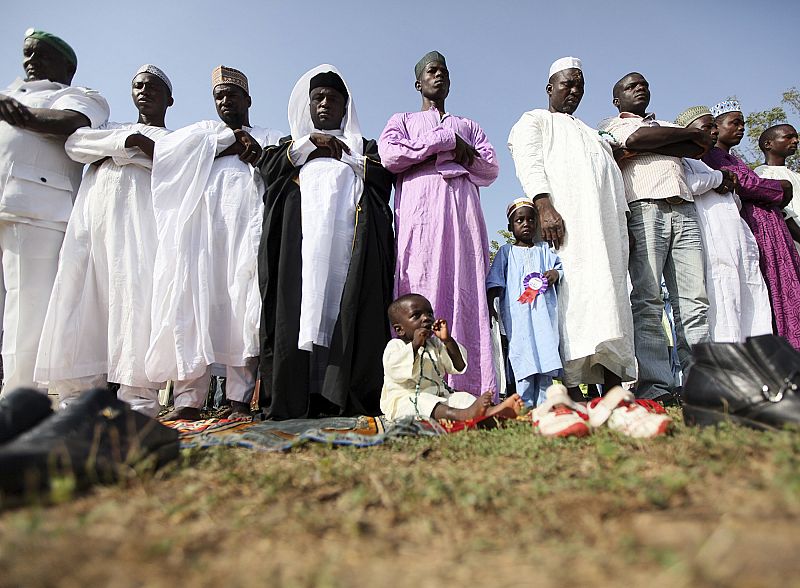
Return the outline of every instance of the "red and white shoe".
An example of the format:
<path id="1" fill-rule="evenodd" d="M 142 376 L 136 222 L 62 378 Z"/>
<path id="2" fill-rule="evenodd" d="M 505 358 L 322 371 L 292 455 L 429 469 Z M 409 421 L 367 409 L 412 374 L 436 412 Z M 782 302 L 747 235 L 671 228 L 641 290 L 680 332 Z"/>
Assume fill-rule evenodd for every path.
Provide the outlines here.
<path id="1" fill-rule="evenodd" d="M 594 399 L 587 405 L 590 425 L 595 428 L 605 423 L 613 430 L 634 438 L 650 438 L 666 434 L 669 430 L 673 421 L 663 410 L 659 413 L 636 402 L 632 393 L 616 386 L 601 398 Z"/>
<path id="2" fill-rule="evenodd" d="M 543 436 L 564 437 L 572 436 L 581 437 L 588 435 L 592 432 L 588 422 L 589 416 L 584 407 L 570 399 L 564 386 L 560 384 L 554 384 L 547 388 L 545 402 L 532 411 L 532 422 L 535 432 Z"/>
<path id="3" fill-rule="evenodd" d="M 663 405 L 658 402 L 654 400 L 648 399 L 635 399 L 634 402 L 644 407 L 649 412 L 659 414 L 666 414 L 666 411 Z"/>

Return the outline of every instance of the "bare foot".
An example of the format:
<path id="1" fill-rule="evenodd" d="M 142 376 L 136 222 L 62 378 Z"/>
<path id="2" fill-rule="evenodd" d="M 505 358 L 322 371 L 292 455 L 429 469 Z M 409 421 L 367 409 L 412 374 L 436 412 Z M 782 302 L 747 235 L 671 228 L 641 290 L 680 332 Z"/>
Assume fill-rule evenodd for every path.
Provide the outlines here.
<path id="1" fill-rule="evenodd" d="M 487 410 L 491 408 L 491 403 L 493 392 L 491 391 L 487 391 L 478 398 L 466 411 L 468 411 L 468 416 L 463 420 L 468 420 L 478 418 L 486 414 Z"/>
<path id="2" fill-rule="evenodd" d="M 202 418 L 199 409 L 190 407 L 177 407 L 159 419 L 161 421 L 172 421 L 181 420 L 196 421 Z"/>
<path id="3" fill-rule="evenodd" d="M 431 416 L 435 419 L 442 419 L 454 421 L 466 421 L 482 417 L 491 406 L 491 399 L 494 394 L 490 391 L 483 394 L 478 398 L 468 408 L 458 409 L 449 407 L 443 402 L 436 405 Z"/>
<path id="4" fill-rule="evenodd" d="M 517 417 L 522 411 L 524 407 L 523 403 L 518 394 L 513 394 L 500 403 L 500 404 L 489 407 L 485 412 L 486 416 L 493 416 L 512 419 Z"/>

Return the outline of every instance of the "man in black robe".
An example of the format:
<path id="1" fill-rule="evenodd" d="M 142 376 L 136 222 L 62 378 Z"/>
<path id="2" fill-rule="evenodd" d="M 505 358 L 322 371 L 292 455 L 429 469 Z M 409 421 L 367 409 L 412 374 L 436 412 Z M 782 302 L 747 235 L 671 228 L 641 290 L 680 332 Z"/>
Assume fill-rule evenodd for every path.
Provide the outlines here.
<path id="1" fill-rule="evenodd" d="M 394 258 L 392 214 L 388 204 L 394 177 L 380 163 L 376 142 L 362 138 L 350 93 L 335 68 L 327 65 L 310 70 L 297 84 L 290 100 L 290 123 L 292 135 L 262 153 L 257 163 L 266 185 L 264 222 L 259 254 L 259 274 L 262 302 L 260 367 L 263 397 L 268 398 L 270 418 L 281 419 L 335 415 L 380 414 L 379 401 L 383 381 L 382 354 L 391 333 L 386 311 L 392 299 Z M 319 290 L 310 289 L 310 282 L 323 275 Z M 344 283 L 335 286 L 338 274 Z"/>

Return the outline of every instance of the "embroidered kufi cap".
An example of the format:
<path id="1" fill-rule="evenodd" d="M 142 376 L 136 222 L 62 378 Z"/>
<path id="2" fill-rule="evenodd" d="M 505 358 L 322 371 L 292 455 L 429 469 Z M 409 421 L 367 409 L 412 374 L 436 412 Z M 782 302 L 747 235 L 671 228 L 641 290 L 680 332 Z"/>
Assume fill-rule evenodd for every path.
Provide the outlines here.
<path id="1" fill-rule="evenodd" d="M 728 100 L 724 100 L 709 109 L 711 113 L 715 118 L 723 114 L 730 112 L 742 112 L 741 106 L 738 100 L 730 99 Z"/>
<path id="2" fill-rule="evenodd" d="M 415 66 L 415 78 L 419 79 L 424 69 L 427 64 L 433 62 L 437 62 L 441 63 L 446 66 L 446 62 L 445 58 L 442 54 L 437 51 L 431 51 L 425 55 L 419 60 Z"/>
<path id="3" fill-rule="evenodd" d="M 578 69 L 582 71 L 582 63 L 580 59 L 575 57 L 563 57 L 554 61 L 550 68 L 548 78 L 553 76 L 556 73 L 568 69 Z"/>
<path id="4" fill-rule="evenodd" d="M 25 39 L 32 38 L 43 41 L 47 43 L 59 51 L 67 60 L 70 63 L 77 68 L 77 57 L 75 52 L 69 44 L 59 37 L 50 33 L 32 28 L 30 28 L 25 31 Z"/>
<path id="5" fill-rule="evenodd" d="M 154 65 L 150 64 L 144 64 L 137 70 L 133 77 L 134 78 L 140 74 L 147 73 L 154 75 L 163 81 L 169 90 L 171 96 L 173 88 L 170 80 L 166 74 L 161 69 Z"/>
<path id="6" fill-rule="evenodd" d="M 712 114 L 710 109 L 705 106 L 693 106 L 685 110 L 678 115 L 675 120 L 675 124 L 682 127 L 686 127 L 694 121 L 703 116 Z"/>
<path id="7" fill-rule="evenodd" d="M 212 89 L 222 84 L 230 84 L 235 85 L 241 88 L 249 95 L 249 91 L 248 80 L 244 73 L 236 69 L 220 65 L 215 68 L 212 73 Z"/>
<path id="8" fill-rule="evenodd" d="M 509 219 L 516 210 L 523 207 L 528 207 L 535 208 L 534 202 L 529 198 L 525 197 L 521 197 L 516 199 L 508 205 L 506 215 Z"/>

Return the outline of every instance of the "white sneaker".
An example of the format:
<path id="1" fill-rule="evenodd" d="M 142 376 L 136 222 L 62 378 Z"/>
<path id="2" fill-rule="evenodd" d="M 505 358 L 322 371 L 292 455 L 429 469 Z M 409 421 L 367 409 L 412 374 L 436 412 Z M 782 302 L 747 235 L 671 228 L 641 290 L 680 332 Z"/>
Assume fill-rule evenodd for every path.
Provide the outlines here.
<path id="1" fill-rule="evenodd" d="M 673 421 L 668 415 L 654 413 L 636 402 L 632 393 L 624 390 L 620 387 L 615 387 L 601 398 L 593 399 L 587 406 L 590 425 L 596 428 L 607 422 L 608 427 L 625 435 L 635 438 L 650 438 L 666 434 L 669 430 Z"/>
<path id="2" fill-rule="evenodd" d="M 590 434 L 591 430 L 588 421 L 589 417 L 584 408 L 570 399 L 564 386 L 560 384 L 554 384 L 547 388 L 545 402 L 532 411 L 532 421 L 534 429 L 537 433 L 544 436 L 565 437 L 571 436 L 582 437 Z"/>

